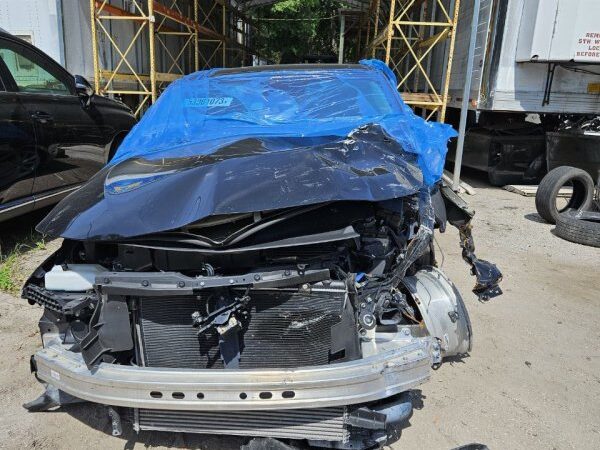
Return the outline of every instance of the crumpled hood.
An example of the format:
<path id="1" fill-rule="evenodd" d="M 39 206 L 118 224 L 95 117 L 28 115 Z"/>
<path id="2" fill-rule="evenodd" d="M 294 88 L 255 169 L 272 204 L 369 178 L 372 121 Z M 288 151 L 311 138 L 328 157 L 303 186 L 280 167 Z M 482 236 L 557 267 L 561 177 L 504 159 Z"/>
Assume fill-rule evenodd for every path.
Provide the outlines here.
<path id="1" fill-rule="evenodd" d="M 78 240 L 111 240 L 176 229 L 212 215 L 255 212 L 335 201 L 380 201 L 412 195 L 425 185 L 417 154 L 408 152 L 379 126 L 371 125 L 357 129 L 345 138 L 328 136 L 300 138 L 247 138 L 229 143 L 208 154 L 173 158 L 151 159 L 133 157 L 105 167 L 80 189 L 61 201 L 37 227 L 41 233 Z"/>

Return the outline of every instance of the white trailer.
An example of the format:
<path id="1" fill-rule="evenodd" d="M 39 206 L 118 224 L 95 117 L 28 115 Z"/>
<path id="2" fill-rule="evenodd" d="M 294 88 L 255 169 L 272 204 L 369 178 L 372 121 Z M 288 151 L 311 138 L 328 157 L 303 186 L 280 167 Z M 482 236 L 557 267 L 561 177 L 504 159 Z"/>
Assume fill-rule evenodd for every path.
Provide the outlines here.
<path id="1" fill-rule="evenodd" d="M 463 165 L 489 171 L 491 181 L 497 185 L 512 182 L 535 181 L 552 162 L 546 161 L 546 133 L 554 131 L 564 115 L 600 115 L 600 0 L 481 0 L 477 28 L 469 103 L 469 116 L 465 141 Z M 473 13 L 473 1 L 462 1 L 457 31 L 451 80 L 449 86 L 448 121 L 456 126 L 463 96 Z M 432 77 L 442 83 L 446 49 L 441 48 L 431 56 Z"/>
<path id="2" fill-rule="evenodd" d="M 1 0 L 0 5 L 0 27 L 39 48 L 62 65 L 65 64 L 62 27 L 62 8 L 60 0 Z"/>
<path id="3" fill-rule="evenodd" d="M 600 114 L 600 0 L 481 0 L 470 101 L 473 110 L 488 111 L 589 114 Z M 472 14 L 472 2 L 461 2 L 449 94 L 449 105 L 460 108 L 464 83 Z M 442 79 L 442 63 L 431 66 L 440 71 L 436 79 Z M 433 59 L 443 61 L 443 52 L 438 52 Z M 549 101 L 544 102 L 544 95 L 550 86 Z M 548 74 L 554 67 L 554 76 L 549 80 Z"/>

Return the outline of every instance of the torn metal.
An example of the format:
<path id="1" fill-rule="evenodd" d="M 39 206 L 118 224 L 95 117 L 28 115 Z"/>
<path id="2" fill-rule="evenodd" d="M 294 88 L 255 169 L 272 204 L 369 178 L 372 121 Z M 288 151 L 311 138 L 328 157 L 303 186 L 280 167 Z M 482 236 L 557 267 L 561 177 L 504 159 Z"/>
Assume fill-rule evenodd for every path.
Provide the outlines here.
<path id="1" fill-rule="evenodd" d="M 499 284 L 502 280 L 502 274 L 495 264 L 476 258 L 474 240 L 472 234 L 472 226 L 471 221 L 475 212 L 471 210 L 463 199 L 459 196 L 448 186 L 442 186 L 441 191 L 445 202 L 448 221 L 459 230 L 460 245 L 462 249 L 462 257 L 471 267 L 471 272 L 476 278 L 476 282 L 473 291 L 482 302 L 503 294 Z"/>

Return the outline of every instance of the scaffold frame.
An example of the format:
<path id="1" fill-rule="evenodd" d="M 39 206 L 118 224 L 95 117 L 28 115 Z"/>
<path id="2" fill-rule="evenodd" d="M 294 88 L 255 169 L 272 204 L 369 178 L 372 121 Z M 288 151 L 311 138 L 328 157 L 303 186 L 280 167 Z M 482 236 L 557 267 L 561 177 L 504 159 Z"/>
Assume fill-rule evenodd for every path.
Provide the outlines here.
<path id="1" fill-rule="evenodd" d="M 128 0 L 122 3 L 106 0 L 89 0 L 90 4 L 94 83 L 96 93 L 120 96 L 129 95 L 138 96 L 134 113 L 139 117 L 148 105 L 154 102 L 167 84 L 192 71 L 216 67 L 241 66 L 253 63 L 247 58 L 258 54 L 251 48 L 251 40 L 260 28 L 227 0 Z M 407 104 L 422 111 L 426 120 L 445 121 L 449 84 L 460 0 L 370 0 L 366 14 L 353 25 L 356 29 L 357 53 L 367 57 L 377 57 L 385 61 L 397 75 L 397 87 Z M 442 43 L 447 43 L 442 79 L 433 81 L 430 72 L 432 51 Z M 126 21 L 134 25 L 135 31 L 126 39 L 116 39 L 108 25 L 112 21 Z M 130 62 L 132 51 L 141 40 L 148 49 L 143 69 Z M 111 64 L 101 64 L 99 47 L 108 45 L 112 54 Z M 179 38 L 178 45 L 169 47 L 167 39 Z M 127 5 L 127 10 L 114 4 Z M 157 51 L 162 57 L 157 63 Z"/>
<path id="2" fill-rule="evenodd" d="M 460 0 L 452 0 L 448 9 L 442 0 L 371 0 L 367 25 L 367 43 L 365 49 L 365 56 L 381 58 L 394 71 L 398 80 L 397 87 L 406 103 L 411 106 L 426 111 L 425 116 L 427 120 L 435 118 L 444 123 L 446 112 L 449 81 L 451 72 Z M 435 47 L 449 40 L 444 70 L 440 84 L 436 84 L 431 78 L 428 61 Z M 425 84 L 421 87 L 421 78 Z"/>
<path id="3" fill-rule="evenodd" d="M 236 65 L 244 65 L 248 56 L 256 53 L 248 46 L 251 21 L 226 0 L 129 0 L 130 8 L 126 10 L 112 4 L 107 0 L 90 0 L 91 29 L 95 93 L 117 96 L 132 95 L 140 96 L 134 113 L 138 118 L 147 106 L 155 101 L 167 84 L 192 71 L 214 67 L 227 67 L 228 63 Z M 135 25 L 135 31 L 130 38 L 118 41 L 107 26 L 110 21 L 127 21 Z M 133 49 L 144 39 L 148 49 L 147 74 L 129 60 Z M 105 67 L 101 64 L 100 51 L 101 41 L 107 42 L 116 59 Z M 165 40 L 172 37 L 178 37 L 180 41 L 175 50 L 169 48 Z M 191 59 L 187 72 L 180 61 L 186 54 Z M 164 58 L 162 71 L 157 64 L 157 51 L 161 52 Z"/>

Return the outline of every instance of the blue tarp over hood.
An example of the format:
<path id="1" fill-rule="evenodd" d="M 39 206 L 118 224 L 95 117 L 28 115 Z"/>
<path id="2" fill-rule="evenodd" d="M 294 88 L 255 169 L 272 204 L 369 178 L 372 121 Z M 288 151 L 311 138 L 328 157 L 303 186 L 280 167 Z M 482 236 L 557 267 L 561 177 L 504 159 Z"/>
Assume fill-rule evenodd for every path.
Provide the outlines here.
<path id="1" fill-rule="evenodd" d="M 449 126 L 425 121 L 411 112 L 397 93 L 394 76 L 381 61 L 363 61 L 360 65 L 300 66 L 210 70 L 196 73 L 172 83 L 126 138 L 112 161 L 84 186 L 63 200 L 36 228 L 44 234 L 79 240 L 92 239 L 103 240 L 120 239 L 176 229 L 209 216 L 271 210 L 337 201 L 382 201 L 414 194 L 436 182 L 442 173 L 448 139 L 456 134 Z"/>
<path id="2" fill-rule="evenodd" d="M 354 129 L 367 124 L 378 124 L 408 152 L 416 154 L 426 184 L 431 185 L 441 178 L 449 139 L 457 134 L 450 126 L 426 121 L 412 112 L 397 92 L 395 74 L 380 60 L 362 60 L 360 65 L 348 66 L 331 65 L 308 69 L 301 66 L 280 66 L 273 69 L 263 66 L 253 70 L 218 69 L 196 72 L 172 83 L 124 140 L 111 164 L 135 157 L 154 159 L 211 154 L 220 148 L 242 138 L 346 136 Z"/>

